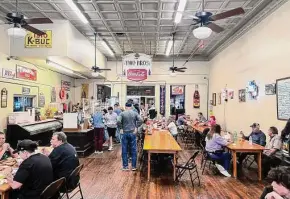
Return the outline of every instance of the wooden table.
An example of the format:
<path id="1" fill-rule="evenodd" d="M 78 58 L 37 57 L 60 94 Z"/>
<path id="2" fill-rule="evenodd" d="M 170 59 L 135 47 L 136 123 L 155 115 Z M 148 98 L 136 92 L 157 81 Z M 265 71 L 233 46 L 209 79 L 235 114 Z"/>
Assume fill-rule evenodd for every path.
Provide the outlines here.
<path id="1" fill-rule="evenodd" d="M 5 184 L 0 185 L 0 193 L 1 199 L 9 199 L 9 191 L 11 188 L 9 184 L 5 183 Z"/>
<path id="2" fill-rule="evenodd" d="M 174 158 L 173 165 L 173 178 L 175 182 L 176 174 L 175 166 L 176 164 L 176 156 L 177 152 L 182 150 L 178 143 L 176 141 L 173 137 L 168 130 L 153 130 L 152 135 L 146 134 L 145 137 L 144 143 L 143 150 L 146 150 L 148 153 L 148 182 L 150 179 L 150 174 L 151 170 L 150 165 L 151 155 L 152 153 L 156 153 L 173 154 Z"/>
<path id="3" fill-rule="evenodd" d="M 199 132 L 202 133 L 203 133 L 203 131 L 207 128 L 212 128 L 209 126 L 204 126 L 192 125 L 193 129 L 194 129 Z"/>
<path id="4" fill-rule="evenodd" d="M 262 160 L 262 153 L 264 149 L 264 147 L 253 143 L 252 145 L 246 140 L 240 140 L 242 141 L 238 141 L 235 145 L 234 143 L 228 145 L 227 148 L 232 152 L 233 162 L 233 175 L 236 179 L 237 177 L 237 153 L 241 152 L 246 153 L 257 153 L 258 157 L 258 176 L 259 180 L 262 180 L 262 164 L 261 166 Z"/>

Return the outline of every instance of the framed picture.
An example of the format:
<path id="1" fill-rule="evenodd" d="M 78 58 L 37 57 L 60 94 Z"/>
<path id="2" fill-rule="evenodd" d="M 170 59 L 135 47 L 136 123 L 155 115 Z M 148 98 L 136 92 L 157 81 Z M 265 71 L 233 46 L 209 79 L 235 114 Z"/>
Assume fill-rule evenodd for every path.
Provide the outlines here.
<path id="1" fill-rule="evenodd" d="M 220 93 L 222 92 L 218 93 L 218 104 L 221 104 L 222 93 Z"/>
<path id="2" fill-rule="evenodd" d="M 212 96 L 212 105 L 215 106 L 216 106 L 216 93 L 213 93 Z"/>
<path id="3" fill-rule="evenodd" d="M 276 93 L 276 84 L 274 83 L 272 84 L 266 84 L 265 87 L 265 95 L 275 95 Z"/>
<path id="4" fill-rule="evenodd" d="M 6 88 L 3 88 L 1 91 L 1 108 L 7 108 L 7 100 L 8 92 Z"/>
<path id="5" fill-rule="evenodd" d="M 234 91 L 232 90 L 230 91 L 229 92 L 229 97 L 230 99 L 234 99 Z"/>
<path id="6" fill-rule="evenodd" d="M 287 121 L 290 117 L 290 77 L 285 77 L 287 78 L 277 79 L 276 82 L 276 94 L 277 112 L 277 119 Z"/>
<path id="7" fill-rule="evenodd" d="M 246 89 L 240 89 L 239 92 L 239 102 L 245 102 L 246 100 Z"/>

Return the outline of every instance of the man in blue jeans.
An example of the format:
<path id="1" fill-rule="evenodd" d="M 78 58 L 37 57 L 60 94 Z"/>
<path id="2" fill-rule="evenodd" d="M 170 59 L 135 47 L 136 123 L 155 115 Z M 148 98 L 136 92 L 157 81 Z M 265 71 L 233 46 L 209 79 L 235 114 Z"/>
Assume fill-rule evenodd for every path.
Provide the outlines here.
<path id="1" fill-rule="evenodd" d="M 142 120 L 139 114 L 132 110 L 132 104 L 127 102 L 126 105 L 126 110 L 119 115 L 118 120 L 118 125 L 120 129 L 123 134 L 121 143 L 122 145 L 122 161 L 123 165 L 122 170 L 127 171 L 129 170 L 128 163 L 128 148 L 130 149 L 132 157 L 132 171 L 136 171 L 137 169 L 137 143 L 136 139 L 137 129 L 141 124 Z"/>

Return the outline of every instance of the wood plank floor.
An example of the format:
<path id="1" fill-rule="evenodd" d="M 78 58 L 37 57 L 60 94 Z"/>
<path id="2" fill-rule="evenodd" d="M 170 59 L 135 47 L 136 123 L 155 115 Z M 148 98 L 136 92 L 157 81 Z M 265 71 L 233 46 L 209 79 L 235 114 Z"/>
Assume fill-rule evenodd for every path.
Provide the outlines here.
<path id="1" fill-rule="evenodd" d="M 146 173 L 128 171 L 130 172 L 121 171 L 121 151 L 120 146 L 116 146 L 113 152 L 106 151 L 102 154 L 98 155 L 93 154 L 86 158 L 80 160 L 85 165 L 81 175 L 81 184 L 84 194 L 84 199 L 248 199 L 258 199 L 261 194 L 264 185 L 256 180 L 257 176 L 250 174 L 251 178 L 247 178 L 242 180 L 237 180 L 233 178 L 227 178 L 218 174 L 214 175 L 211 171 L 205 171 L 205 175 L 201 175 L 201 170 L 199 169 L 199 173 L 201 177 L 201 187 L 196 183 L 194 188 L 192 187 L 189 176 L 187 173 L 183 177 L 179 183 L 174 183 L 172 179 L 172 173 L 162 174 L 157 176 L 151 175 L 151 182 L 148 182 Z M 193 152 L 190 150 L 184 150 L 180 155 L 180 161 L 186 161 Z M 200 168 L 200 157 L 197 158 L 199 168 Z"/>

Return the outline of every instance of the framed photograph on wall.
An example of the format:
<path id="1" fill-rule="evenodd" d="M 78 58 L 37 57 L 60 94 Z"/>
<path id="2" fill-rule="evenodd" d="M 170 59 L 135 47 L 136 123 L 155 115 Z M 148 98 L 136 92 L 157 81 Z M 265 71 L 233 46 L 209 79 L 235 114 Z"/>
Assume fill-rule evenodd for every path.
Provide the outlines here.
<path id="1" fill-rule="evenodd" d="M 222 93 L 218 93 L 218 104 L 221 104 Z"/>
<path id="2" fill-rule="evenodd" d="M 266 84 L 265 87 L 265 95 L 275 95 L 276 93 L 276 84 L 274 83 L 272 84 Z"/>
<path id="3" fill-rule="evenodd" d="M 212 105 L 215 106 L 216 106 L 216 93 L 213 93 L 212 96 Z"/>
<path id="4" fill-rule="evenodd" d="M 246 89 L 240 89 L 239 92 L 239 102 L 246 102 Z"/>

